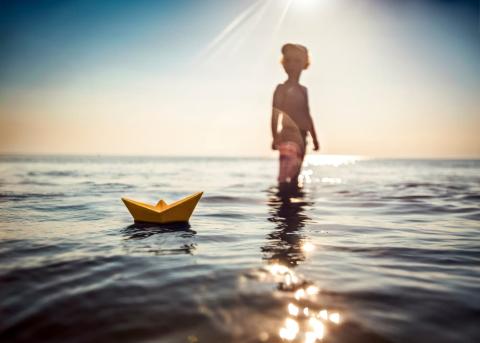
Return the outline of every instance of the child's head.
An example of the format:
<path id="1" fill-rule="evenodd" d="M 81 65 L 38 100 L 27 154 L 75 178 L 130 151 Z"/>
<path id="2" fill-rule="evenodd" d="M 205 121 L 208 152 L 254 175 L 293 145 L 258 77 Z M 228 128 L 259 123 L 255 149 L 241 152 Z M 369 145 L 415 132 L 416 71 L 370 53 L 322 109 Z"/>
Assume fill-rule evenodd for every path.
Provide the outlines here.
<path id="1" fill-rule="evenodd" d="M 283 46 L 281 50 L 282 54 L 282 58 L 281 62 L 287 74 L 300 74 L 302 70 L 307 69 L 310 63 L 308 51 L 306 47 L 299 44 L 294 44 L 288 43 Z"/>

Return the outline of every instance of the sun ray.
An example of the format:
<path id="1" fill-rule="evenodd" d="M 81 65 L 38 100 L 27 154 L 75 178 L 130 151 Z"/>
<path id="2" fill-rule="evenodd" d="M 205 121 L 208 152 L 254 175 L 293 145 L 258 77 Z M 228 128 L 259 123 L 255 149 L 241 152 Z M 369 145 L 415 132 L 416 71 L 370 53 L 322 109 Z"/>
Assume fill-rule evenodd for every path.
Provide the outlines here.
<path id="1" fill-rule="evenodd" d="M 261 7 L 257 13 L 253 19 L 252 17 L 252 22 L 248 29 L 246 31 L 237 41 L 235 45 L 232 49 L 230 53 L 234 54 L 238 51 L 241 46 L 245 41 L 252 33 L 258 25 L 261 20 L 264 16 L 268 7 L 276 0 L 266 0 L 268 1 L 264 1 L 264 5 Z"/>
<path id="2" fill-rule="evenodd" d="M 285 6 L 273 31 L 273 36 L 277 36 L 276 35 L 280 29 L 285 18 L 288 12 L 288 11 L 292 4 L 294 0 L 287 0 Z"/>
<path id="3" fill-rule="evenodd" d="M 259 21 L 265 13 L 266 10 L 270 2 L 275 0 L 262 0 L 262 5 L 257 8 L 254 13 L 253 13 L 242 21 L 235 30 L 231 32 L 228 36 L 224 38 L 220 44 L 218 44 L 214 50 L 210 52 L 207 58 L 209 60 L 214 60 L 220 56 L 227 57 L 231 57 L 235 55 L 235 54 L 245 42 L 249 38 L 253 37 L 253 32 Z"/>
<path id="4" fill-rule="evenodd" d="M 263 52 L 259 52 L 257 60 L 253 69 L 257 69 L 261 68 L 264 63 L 269 60 L 273 60 L 278 57 L 277 46 L 282 43 L 277 40 L 278 33 L 280 30 L 290 8 L 294 0 L 284 0 L 284 4 L 282 4 L 276 8 L 275 12 L 275 17 L 279 17 L 272 22 L 272 27 L 270 33 L 271 37 L 265 44 L 265 49 L 263 49 Z"/>
<path id="5" fill-rule="evenodd" d="M 252 5 L 247 8 L 231 21 L 202 51 L 198 54 L 197 60 L 201 60 L 204 57 L 210 54 L 212 50 L 219 46 L 221 43 L 223 41 L 239 27 L 245 20 L 249 18 L 264 1 L 262 0 L 256 0 Z"/>

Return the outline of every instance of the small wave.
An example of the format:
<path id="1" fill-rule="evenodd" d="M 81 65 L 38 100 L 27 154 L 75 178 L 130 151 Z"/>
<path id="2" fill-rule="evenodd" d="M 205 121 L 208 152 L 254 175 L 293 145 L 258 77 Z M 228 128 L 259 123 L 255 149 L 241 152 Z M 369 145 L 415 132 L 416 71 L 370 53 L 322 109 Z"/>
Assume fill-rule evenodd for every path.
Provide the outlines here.
<path id="1" fill-rule="evenodd" d="M 465 215 L 464 214 L 463 218 L 471 220 L 480 221 L 480 212 L 476 212 L 476 213 Z"/>
<path id="2" fill-rule="evenodd" d="M 206 217 L 222 218 L 233 219 L 247 219 L 251 216 L 245 214 L 230 212 L 219 212 L 217 213 L 213 213 L 201 214 L 201 216 Z"/>
<path id="3" fill-rule="evenodd" d="M 0 193 L 0 201 L 19 201 L 28 200 L 33 198 L 38 199 L 38 198 L 43 199 L 47 199 L 60 197 L 64 197 L 66 195 L 63 193 L 17 193 L 19 194 L 13 193 Z"/>
<path id="4" fill-rule="evenodd" d="M 230 203 L 237 202 L 235 203 L 242 202 L 248 202 L 252 201 L 252 199 L 239 197 L 228 196 L 220 195 L 216 195 L 218 196 L 212 195 L 214 196 L 205 196 L 202 198 L 202 202 L 215 203 L 221 203 L 230 202 Z"/>
<path id="5" fill-rule="evenodd" d="M 347 190 L 342 190 L 335 193 L 339 194 L 351 194 L 351 192 Z"/>
<path id="6" fill-rule="evenodd" d="M 444 190 L 463 191 L 469 188 L 468 187 L 467 185 L 457 184 L 442 183 L 424 182 L 407 182 L 403 183 L 398 183 L 391 185 L 397 188 L 403 189 L 422 188 L 437 190 Z"/>
<path id="7" fill-rule="evenodd" d="M 321 245 L 324 248 L 332 250 L 363 254 L 373 257 L 380 258 L 392 258 L 411 261 L 419 263 L 422 262 L 430 264 L 435 263 L 435 264 L 440 263 L 443 265 L 459 265 L 463 266 L 468 265 L 476 265 L 480 263 L 480 251 L 466 250 L 462 250 L 458 249 L 454 250 L 444 249 L 427 249 L 400 247 L 377 247 L 373 246 L 363 247 L 354 247 L 327 245 Z"/>
<path id="8" fill-rule="evenodd" d="M 400 195 L 398 196 L 389 196 L 383 197 L 383 199 L 388 200 L 404 200 L 409 201 L 422 200 L 435 198 L 435 196 L 429 195 Z"/>
<path id="9" fill-rule="evenodd" d="M 23 180 L 19 182 L 18 183 L 18 184 L 23 185 L 27 185 L 44 186 L 54 186 L 57 184 L 50 182 L 38 181 L 34 180 L 30 180 L 26 179 L 28 180 Z"/>
<path id="10" fill-rule="evenodd" d="M 462 197 L 462 201 L 463 200 L 480 201 L 480 194 L 467 194 Z"/>
<path id="11" fill-rule="evenodd" d="M 109 182 L 105 183 L 96 183 L 97 186 L 114 187 L 120 187 L 129 188 L 133 187 L 132 185 L 124 183 L 112 182 Z"/>
<path id="12" fill-rule="evenodd" d="M 244 188 L 248 187 L 244 184 L 246 183 L 236 183 L 226 186 L 227 189 L 240 188 Z"/>
<path id="13" fill-rule="evenodd" d="M 29 176 L 34 176 L 36 177 L 41 176 L 60 177 L 70 177 L 79 176 L 80 174 L 76 171 L 53 171 L 41 172 L 35 171 L 31 171 L 26 174 Z"/>
<path id="14" fill-rule="evenodd" d="M 57 244 L 43 244 L 35 242 L 31 240 L 21 239 L 17 239 L 11 240 L 0 241 L 0 261 L 3 261 L 2 265 L 11 263 L 13 259 L 19 259 L 27 257 L 30 259 L 33 257 L 37 258 L 41 256 L 52 256 L 57 253 L 65 251 L 69 251 L 75 248 L 76 244 L 64 242 Z"/>
<path id="15" fill-rule="evenodd" d="M 391 207 L 381 212 L 385 214 L 398 215 L 414 215 L 421 214 L 419 215 L 434 214 L 460 214 L 477 212 L 479 208 L 471 207 L 460 207 L 452 205 L 446 205 L 442 206 L 438 205 L 433 205 L 426 203 L 415 203 L 415 205 L 402 205 Z"/>
<path id="16" fill-rule="evenodd" d="M 47 205 L 39 204 L 31 205 L 29 209 L 36 220 L 40 221 L 69 222 L 85 222 L 96 221 L 104 219 L 110 215 L 109 211 L 96 208 L 92 203 L 80 204 L 51 204 Z"/>
<path id="17" fill-rule="evenodd" d="M 402 183 L 394 184 L 394 186 L 401 188 L 410 188 L 429 187 L 434 187 L 438 186 L 438 185 L 434 183 L 424 182 L 404 182 L 406 183 Z"/>
<path id="18" fill-rule="evenodd" d="M 80 185 L 93 185 L 97 184 L 93 181 L 82 181 L 77 183 Z"/>
<path id="19" fill-rule="evenodd" d="M 130 184 L 114 182 L 108 182 L 106 183 L 93 183 L 92 186 L 96 187 L 94 188 L 101 187 L 99 188 L 118 189 L 125 190 L 134 188 L 136 187 Z"/>
<path id="20" fill-rule="evenodd" d="M 161 188 L 171 186 L 167 183 L 155 183 L 150 186 L 153 188 Z"/>
<path id="21" fill-rule="evenodd" d="M 32 209 L 43 211 L 85 211 L 90 209 L 89 205 L 83 204 L 75 204 L 67 205 L 63 204 L 59 205 L 55 204 L 53 204 L 49 206 L 42 206 L 36 205 L 32 206 Z"/>

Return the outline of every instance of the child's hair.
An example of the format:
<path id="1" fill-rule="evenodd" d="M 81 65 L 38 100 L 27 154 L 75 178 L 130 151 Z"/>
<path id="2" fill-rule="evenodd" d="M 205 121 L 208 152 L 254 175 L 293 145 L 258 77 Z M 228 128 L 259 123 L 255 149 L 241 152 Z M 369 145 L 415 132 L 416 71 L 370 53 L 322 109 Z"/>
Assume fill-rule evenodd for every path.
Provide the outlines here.
<path id="1" fill-rule="evenodd" d="M 284 58 L 286 53 L 290 50 L 295 50 L 300 52 L 304 54 L 305 60 L 305 64 L 303 69 L 307 69 L 309 67 L 310 63 L 310 56 L 308 50 L 305 46 L 298 44 L 288 43 L 283 45 L 281 51 L 282 53 L 281 64 L 284 65 Z"/>

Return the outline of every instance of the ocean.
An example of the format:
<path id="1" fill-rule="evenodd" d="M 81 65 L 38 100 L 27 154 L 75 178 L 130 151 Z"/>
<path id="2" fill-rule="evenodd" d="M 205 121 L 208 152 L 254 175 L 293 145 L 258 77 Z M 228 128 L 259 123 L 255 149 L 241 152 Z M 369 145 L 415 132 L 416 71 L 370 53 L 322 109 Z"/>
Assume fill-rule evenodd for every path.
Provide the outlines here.
<path id="1" fill-rule="evenodd" d="M 288 193 L 279 191 L 276 182 L 278 160 L 267 158 L 51 156 L 0 156 L 0 342 L 328 342 L 480 342 L 480 160 L 440 160 L 372 159 L 350 156 L 310 155 L 305 162 L 301 176 L 302 188 Z M 120 199 L 126 197 L 155 204 L 160 198 L 170 202 L 198 191 L 205 192 L 187 225 L 136 225 Z"/>

